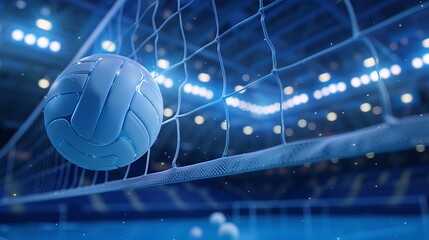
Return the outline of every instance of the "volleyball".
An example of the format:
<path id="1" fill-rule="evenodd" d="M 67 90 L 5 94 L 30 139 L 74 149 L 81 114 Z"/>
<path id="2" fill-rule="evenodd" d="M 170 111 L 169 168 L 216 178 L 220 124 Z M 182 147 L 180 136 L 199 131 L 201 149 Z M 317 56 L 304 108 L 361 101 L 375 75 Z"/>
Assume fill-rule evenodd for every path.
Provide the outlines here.
<path id="1" fill-rule="evenodd" d="M 46 96 L 44 107 L 44 123 L 48 137 L 58 152 L 69 161 L 83 168 L 94 170 L 109 170 L 119 168 L 130 164 L 142 156 L 152 145 L 158 136 L 162 123 L 163 100 L 159 87 L 148 71 L 134 60 L 116 54 L 96 54 L 82 59 L 70 65 L 59 75 Z"/>

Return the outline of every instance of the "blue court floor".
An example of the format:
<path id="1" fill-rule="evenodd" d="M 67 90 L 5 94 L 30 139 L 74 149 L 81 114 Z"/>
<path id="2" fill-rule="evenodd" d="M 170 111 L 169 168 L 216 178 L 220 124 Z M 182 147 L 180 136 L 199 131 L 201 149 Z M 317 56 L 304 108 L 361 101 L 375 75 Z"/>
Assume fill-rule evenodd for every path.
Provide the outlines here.
<path id="1" fill-rule="evenodd" d="M 429 239 L 428 231 L 425 234 L 424 221 L 421 216 L 360 216 L 356 217 L 348 216 L 315 216 L 306 219 L 298 216 L 263 216 L 254 221 L 249 221 L 247 217 L 243 217 L 235 221 L 240 231 L 240 239 L 246 240 L 263 239 L 317 239 L 350 240 L 389 239 Z M 220 239 L 217 235 L 217 227 L 210 224 L 207 218 L 168 218 L 164 219 L 138 220 L 76 222 L 69 222 L 64 224 L 52 223 L 39 223 L 8 225 L 0 225 L 0 239 L 46 239 L 99 239 L 108 240 L 131 239 L 168 239 L 172 240 L 191 239 Z M 199 226 L 203 231 L 202 238 L 191 238 L 190 229 L 194 226 Z"/>

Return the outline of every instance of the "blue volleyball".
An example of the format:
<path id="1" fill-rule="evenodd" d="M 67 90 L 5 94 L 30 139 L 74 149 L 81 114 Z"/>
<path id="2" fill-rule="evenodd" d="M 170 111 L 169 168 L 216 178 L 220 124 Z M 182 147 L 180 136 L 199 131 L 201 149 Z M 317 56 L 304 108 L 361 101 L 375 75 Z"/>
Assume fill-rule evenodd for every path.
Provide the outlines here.
<path id="1" fill-rule="evenodd" d="M 51 142 L 59 153 L 69 161 L 83 168 L 95 170 L 109 170 L 119 168 L 130 164 L 143 155 L 152 145 L 158 136 L 162 123 L 163 102 L 161 93 L 157 84 L 147 70 L 137 62 L 123 56 L 112 54 L 97 54 L 82 59 L 70 65 L 59 75 L 46 96 L 44 108 L 44 122 L 47 134 Z"/>

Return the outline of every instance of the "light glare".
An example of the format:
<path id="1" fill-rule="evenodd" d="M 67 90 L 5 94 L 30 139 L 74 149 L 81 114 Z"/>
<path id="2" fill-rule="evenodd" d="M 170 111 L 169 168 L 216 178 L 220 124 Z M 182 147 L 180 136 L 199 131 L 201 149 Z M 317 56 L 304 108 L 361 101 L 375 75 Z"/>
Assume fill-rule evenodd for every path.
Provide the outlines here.
<path id="1" fill-rule="evenodd" d="M 43 19 L 37 19 L 36 22 L 36 26 L 41 29 L 44 30 L 48 31 L 51 30 L 52 27 L 52 23 L 50 21 Z"/>
<path id="2" fill-rule="evenodd" d="M 395 64 L 391 66 L 390 70 L 393 75 L 399 75 L 401 72 L 401 67 L 399 65 Z"/>
<path id="3" fill-rule="evenodd" d="M 198 115 L 198 117 L 197 115 L 194 119 L 194 122 L 198 125 L 199 125 L 203 124 L 205 120 L 203 116 Z"/>
<path id="4" fill-rule="evenodd" d="M 429 48 L 429 38 L 427 38 L 423 40 L 422 43 L 423 47 L 428 48 Z"/>
<path id="5" fill-rule="evenodd" d="M 28 45 L 34 45 L 36 43 L 36 39 L 35 35 L 31 34 L 26 34 L 24 38 L 24 42 Z"/>
<path id="6" fill-rule="evenodd" d="M 103 49 L 108 52 L 114 52 L 116 49 L 116 44 L 113 42 L 109 40 L 106 40 L 101 43 L 102 50 Z"/>
<path id="7" fill-rule="evenodd" d="M 56 52 L 60 51 L 61 47 L 61 44 L 57 41 L 52 41 L 49 46 L 49 47 L 52 52 Z"/>
<path id="8" fill-rule="evenodd" d="M 253 128 L 250 126 L 245 126 L 243 129 L 243 133 L 246 135 L 251 135 L 253 132 Z"/>
<path id="9" fill-rule="evenodd" d="M 374 57 L 370 57 L 368 58 L 363 61 L 363 65 L 368 68 L 375 66 L 376 62 Z"/>
<path id="10" fill-rule="evenodd" d="M 363 112 L 368 112 L 370 111 L 372 107 L 371 108 L 371 104 L 367 103 L 364 103 L 360 105 L 360 110 Z"/>
<path id="11" fill-rule="evenodd" d="M 159 59 L 157 62 L 157 66 L 160 68 L 165 69 L 169 68 L 170 64 L 168 60 L 164 59 Z"/>
<path id="12" fill-rule="evenodd" d="M 49 87 L 50 85 L 50 84 L 49 80 L 43 78 L 38 81 L 38 86 L 43 89 L 45 89 Z"/>
<path id="13" fill-rule="evenodd" d="M 412 61 L 412 66 L 417 69 L 421 68 L 423 66 L 423 62 L 421 58 L 414 58 Z"/>
<path id="14" fill-rule="evenodd" d="M 332 121 L 330 122 L 337 120 L 337 114 L 334 112 L 329 112 L 326 117 L 328 121 Z"/>
<path id="15" fill-rule="evenodd" d="M 49 45 L 49 40 L 45 37 L 39 37 L 37 41 L 38 48 L 39 47 L 43 49 L 48 47 Z"/>
<path id="16" fill-rule="evenodd" d="M 413 95 L 409 93 L 406 93 L 401 96 L 401 101 L 406 104 L 411 103 L 413 100 Z"/>
<path id="17" fill-rule="evenodd" d="M 205 73 L 201 73 L 198 75 L 198 79 L 202 82 L 209 82 L 211 78 L 209 74 Z"/>
<path id="18" fill-rule="evenodd" d="M 331 79 L 331 75 L 328 73 L 323 73 L 319 75 L 319 81 L 322 82 L 326 82 L 330 80 Z"/>
<path id="19" fill-rule="evenodd" d="M 11 34 L 11 35 L 13 39 L 13 40 L 18 41 L 20 41 L 24 39 L 24 35 L 23 31 L 22 31 L 18 29 L 14 30 Z"/>

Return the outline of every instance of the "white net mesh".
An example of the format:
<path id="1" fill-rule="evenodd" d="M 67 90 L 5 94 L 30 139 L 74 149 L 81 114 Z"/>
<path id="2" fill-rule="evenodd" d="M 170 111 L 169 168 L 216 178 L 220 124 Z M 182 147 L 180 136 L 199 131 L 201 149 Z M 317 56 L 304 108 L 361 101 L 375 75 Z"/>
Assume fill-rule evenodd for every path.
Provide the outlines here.
<path id="1" fill-rule="evenodd" d="M 391 32 L 412 22 L 426 19 L 428 5 L 417 2 L 395 3 L 396 7 L 368 21 L 369 16 L 384 7 L 376 4 L 368 11 L 362 10 L 368 1 L 310 1 L 306 2 L 296 1 L 139 1 L 118 1 L 76 55 L 74 60 L 93 53 L 109 51 L 133 58 L 154 74 L 163 94 L 165 120 L 158 139 L 148 153 L 128 167 L 110 171 L 89 171 L 73 165 L 61 157 L 51 145 L 45 133 L 40 105 L 0 153 L 0 178 L 2 189 L 2 204 L 45 200 L 129 188 L 144 187 L 227 175 L 270 168 L 295 165 L 360 155 L 370 152 L 392 151 L 429 143 L 429 125 L 425 116 L 424 97 L 416 92 L 418 81 L 412 84 L 401 81 L 411 69 L 402 67 L 404 54 L 389 43 L 405 41 L 399 35 L 391 39 L 385 39 L 385 32 Z M 415 26 L 425 31 L 428 25 Z M 400 105 L 421 101 L 414 105 Z M 356 67 L 363 62 L 365 67 Z"/>

